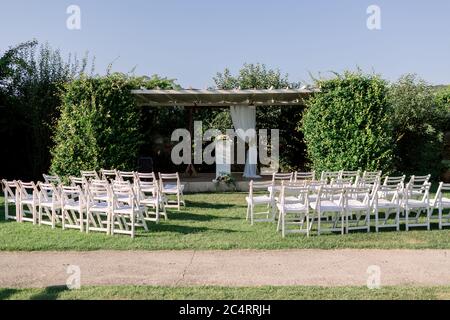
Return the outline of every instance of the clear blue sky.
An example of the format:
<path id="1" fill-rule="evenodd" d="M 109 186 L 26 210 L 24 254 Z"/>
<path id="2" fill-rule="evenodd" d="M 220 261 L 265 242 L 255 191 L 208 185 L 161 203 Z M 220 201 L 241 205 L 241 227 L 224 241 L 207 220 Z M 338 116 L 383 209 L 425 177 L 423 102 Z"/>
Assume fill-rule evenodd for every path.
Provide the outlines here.
<path id="1" fill-rule="evenodd" d="M 314 74 L 325 73 L 330 70 L 339 71 L 358 66 L 367 71 L 374 70 L 390 80 L 395 80 L 403 73 L 414 72 L 433 84 L 450 84 L 450 0 L 417 1 L 397 0 L 321 0 L 309 1 L 279 0 L 275 1 L 239 0 L 216 1 L 210 0 L 168 0 L 164 1 L 140 0 L 115 1 L 109 0 L 43 0 L 37 1 L 15 0 L 0 0 L 0 52 L 10 46 L 34 38 L 42 42 L 48 41 L 52 47 L 61 49 L 64 54 L 75 52 L 82 56 L 86 50 L 96 57 L 96 72 L 103 74 L 108 64 L 115 60 L 113 70 L 127 72 L 137 65 L 136 74 L 150 75 L 155 73 L 177 79 L 181 86 L 203 88 L 213 84 L 212 77 L 227 66 L 235 73 L 244 62 L 261 62 L 289 74 L 291 81 L 309 80 L 309 71 Z M 66 28 L 66 8 L 71 4 L 80 5 L 82 29 L 78 31 L 71 31 Z M 366 10 L 371 3 L 381 7 L 381 30 L 371 31 L 366 28 L 367 15 Z"/>

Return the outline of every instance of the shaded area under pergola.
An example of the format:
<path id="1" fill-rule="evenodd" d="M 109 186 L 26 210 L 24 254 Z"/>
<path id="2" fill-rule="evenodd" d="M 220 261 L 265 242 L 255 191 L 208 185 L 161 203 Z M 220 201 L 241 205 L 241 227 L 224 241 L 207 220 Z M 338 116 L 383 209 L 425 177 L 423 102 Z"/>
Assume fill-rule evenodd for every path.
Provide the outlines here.
<path id="1" fill-rule="evenodd" d="M 194 109 L 207 108 L 231 108 L 232 112 L 234 108 L 241 108 L 242 117 L 248 116 L 253 117 L 253 128 L 255 127 L 256 115 L 255 113 L 247 115 L 245 109 L 249 110 L 254 107 L 267 106 L 279 107 L 286 106 L 304 106 L 306 99 L 315 93 L 320 92 L 320 90 L 315 88 L 309 89 L 293 89 L 289 88 L 283 89 L 274 89 L 247 89 L 243 90 L 239 89 L 226 90 L 218 89 L 180 89 L 176 90 L 154 89 L 142 89 L 132 90 L 132 94 L 135 95 L 138 105 L 142 106 L 157 107 L 186 107 L 189 111 L 189 130 L 193 136 L 193 113 Z M 196 173 L 194 166 L 190 164 L 185 171 L 190 175 L 195 175 Z M 234 116 L 233 123 L 236 130 L 240 126 L 235 124 L 239 122 L 239 117 Z M 246 168 L 244 172 L 244 177 L 249 165 L 246 161 Z M 255 169 L 257 165 L 252 164 Z"/>

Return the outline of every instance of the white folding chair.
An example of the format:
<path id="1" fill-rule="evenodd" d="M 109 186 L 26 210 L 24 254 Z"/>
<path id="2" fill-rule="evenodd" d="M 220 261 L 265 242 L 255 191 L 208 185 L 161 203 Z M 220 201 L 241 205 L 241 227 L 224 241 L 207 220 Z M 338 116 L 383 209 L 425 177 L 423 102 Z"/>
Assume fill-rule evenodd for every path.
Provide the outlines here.
<path id="1" fill-rule="evenodd" d="M 54 229 L 57 223 L 60 223 L 62 219 L 61 208 L 61 197 L 59 189 L 55 185 L 51 183 L 45 183 L 39 182 L 37 186 L 38 188 L 38 208 L 39 206 L 38 217 L 39 225 L 50 225 Z"/>
<path id="2" fill-rule="evenodd" d="M 279 231 L 281 225 L 282 237 L 284 237 L 288 233 L 306 233 L 309 237 L 312 224 L 310 220 L 309 213 L 308 187 L 305 187 L 304 183 L 282 181 L 280 196 L 280 202 L 276 204 L 279 213 L 277 231 Z M 286 201 L 286 196 L 290 194 L 294 194 L 298 195 L 295 202 L 291 201 Z"/>
<path id="3" fill-rule="evenodd" d="M 341 171 L 322 171 L 321 175 L 320 180 L 321 181 L 328 183 L 333 179 L 339 179 L 340 177 Z"/>
<path id="4" fill-rule="evenodd" d="M 375 190 L 372 194 L 372 209 L 374 213 L 375 217 L 375 227 L 377 233 L 380 228 L 395 228 L 398 232 L 400 229 L 400 220 L 401 198 L 403 190 L 403 183 L 399 183 L 395 185 L 378 185 Z M 389 220 L 392 214 L 394 214 L 394 222 L 389 224 Z"/>
<path id="5" fill-rule="evenodd" d="M 117 170 L 113 169 L 111 170 L 101 169 L 100 172 L 100 178 L 103 180 L 112 181 L 117 179 L 118 177 L 118 175 Z"/>
<path id="6" fill-rule="evenodd" d="M 39 192 L 35 183 L 33 182 L 23 182 L 19 180 L 17 183 L 17 187 L 19 194 L 18 200 L 19 208 L 19 222 L 32 222 L 33 224 L 37 224 L 38 220 L 37 208 L 39 203 L 38 199 L 39 197 Z"/>
<path id="7" fill-rule="evenodd" d="M 363 178 L 372 178 L 376 177 L 381 178 L 382 172 L 383 171 L 364 171 L 362 177 Z"/>
<path id="8" fill-rule="evenodd" d="M 154 172 L 148 173 L 135 172 L 135 181 L 144 182 L 152 182 L 157 180 L 156 176 Z"/>
<path id="9" fill-rule="evenodd" d="M 368 187 L 345 187 L 345 201 L 344 205 L 346 214 L 346 228 L 347 232 L 354 230 L 366 230 L 366 232 L 370 232 L 370 228 L 371 202 L 370 194 L 372 189 Z"/>
<path id="10" fill-rule="evenodd" d="M 50 183 L 53 184 L 57 185 L 61 184 L 61 178 L 56 175 L 51 175 L 43 174 L 44 182 L 48 184 Z"/>
<path id="11" fill-rule="evenodd" d="M 423 197 L 425 191 L 425 187 L 424 186 L 428 184 L 431 177 L 430 173 L 429 175 L 421 176 L 412 175 L 409 182 L 411 188 L 410 191 L 409 197 L 415 198 L 419 199 Z"/>
<path id="12" fill-rule="evenodd" d="M 70 186 L 75 187 L 79 186 L 83 192 L 86 187 L 87 187 L 88 181 L 83 177 L 78 177 L 70 176 L 69 178 L 70 182 Z"/>
<path id="13" fill-rule="evenodd" d="M 183 193 L 185 185 L 181 184 L 178 172 L 176 173 L 159 173 L 159 177 L 160 185 L 159 183 L 161 193 L 164 197 L 166 207 L 175 207 L 180 211 L 181 205 L 185 206 L 184 196 Z M 169 197 L 172 196 L 176 196 L 176 200 L 171 200 Z M 170 183 L 165 183 L 168 181 Z"/>
<path id="14" fill-rule="evenodd" d="M 247 208 L 247 214 L 246 219 L 250 221 L 252 226 L 256 222 L 261 222 L 274 221 L 275 217 L 275 207 L 274 192 L 269 190 L 274 186 L 272 181 L 255 181 L 251 180 L 249 184 L 249 193 L 246 198 Z M 256 211 L 256 209 L 261 206 L 265 206 L 265 211 Z M 263 216 L 263 219 L 258 217 Z M 261 192 L 260 194 L 257 192 Z"/>
<path id="15" fill-rule="evenodd" d="M 135 236 L 135 231 L 136 227 L 143 227 L 145 231 L 149 231 L 142 213 L 143 210 L 139 204 L 132 185 L 128 181 L 124 183 L 112 183 L 112 199 L 111 222 L 111 234 L 125 234 L 130 235 L 133 239 Z"/>
<path id="16" fill-rule="evenodd" d="M 134 184 L 135 178 L 135 172 L 131 171 L 117 171 L 117 175 L 119 180 L 122 181 L 129 181 L 133 184 Z"/>
<path id="17" fill-rule="evenodd" d="M 431 184 L 429 183 L 425 184 L 420 188 L 423 188 L 423 195 L 421 199 L 416 199 L 412 192 L 414 189 L 412 184 L 408 183 L 403 191 L 403 196 L 401 204 L 402 209 L 405 211 L 405 221 L 406 231 L 408 231 L 410 227 L 427 227 L 427 230 L 430 230 L 430 222 L 431 210 L 429 198 L 429 191 Z M 425 222 L 419 222 L 421 212 L 426 212 Z M 410 212 L 414 212 L 417 214 L 413 217 L 410 217 Z M 412 219 L 415 222 L 411 222 Z"/>
<path id="18" fill-rule="evenodd" d="M 160 215 L 164 216 L 165 220 L 168 220 L 167 214 L 164 203 L 159 191 L 158 180 L 154 180 L 152 181 L 136 181 L 136 191 L 138 199 L 138 203 L 142 206 L 144 206 L 144 219 L 147 221 L 152 221 L 159 222 Z"/>
<path id="19" fill-rule="evenodd" d="M 288 173 L 276 173 L 274 172 L 272 176 L 272 180 L 275 184 L 277 183 L 281 183 L 281 181 L 288 181 L 292 182 L 294 179 L 294 172 Z"/>
<path id="20" fill-rule="evenodd" d="M 17 186 L 17 181 L 8 181 L 4 179 L 2 181 L 2 187 L 4 194 L 5 216 L 5 220 L 12 220 L 19 221 L 19 202 L 18 204 L 19 196 Z M 9 212 L 9 208 L 10 204 L 15 206 L 15 214 L 10 216 Z"/>
<path id="21" fill-rule="evenodd" d="M 346 222 L 345 219 L 345 189 L 341 188 L 325 186 L 321 186 L 318 191 L 316 201 L 310 201 L 310 207 L 314 211 L 317 218 L 318 235 L 325 231 L 326 232 L 334 232 L 339 231 L 344 235 Z M 323 227 L 324 224 L 331 224 L 331 226 L 327 228 Z"/>
<path id="22" fill-rule="evenodd" d="M 105 181 L 92 180 L 87 186 L 87 206 L 86 210 L 87 214 L 86 227 L 86 232 L 94 231 L 105 232 L 110 235 L 111 216 L 112 202 L 112 193 L 110 185 Z"/>
<path id="23" fill-rule="evenodd" d="M 87 219 L 87 201 L 85 193 L 79 185 L 75 186 L 61 186 L 61 199 L 62 221 L 62 229 L 68 228 L 79 229 L 82 233 L 84 230 L 84 226 Z"/>
<path id="24" fill-rule="evenodd" d="M 300 181 L 311 181 L 309 182 L 315 181 L 315 171 L 307 172 L 300 172 L 296 171 L 294 174 L 294 180 L 295 182 Z"/>
<path id="25" fill-rule="evenodd" d="M 87 180 L 87 181 L 92 180 L 99 180 L 100 178 L 98 174 L 95 170 L 91 170 L 93 171 L 80 171 L 80 173 L 81 177 Z"/>
<path id="26" fill-rule="evenodd" d="M 450 193 L 450 184 L 441 182 L 439 185 L 435 198 L 431 200 L 431 209 L 438 209 L 438 215 L 439 229 L 442 229 L 443 226 L 450 226 L 450 210 L 445 216 L 444 211 L 446 209 L 450 209 L 450 197 L 444 197 L 444 192 Z"/>
<path id="27" fill-rule="evenodd" d="M 354 171 L 347 171 L 341 170 L 340 173 L 339 178 L 342 179 L 351 179 L 353 183 L 357 184 L 359 179 L 361 178 L 360 170 Z"/>

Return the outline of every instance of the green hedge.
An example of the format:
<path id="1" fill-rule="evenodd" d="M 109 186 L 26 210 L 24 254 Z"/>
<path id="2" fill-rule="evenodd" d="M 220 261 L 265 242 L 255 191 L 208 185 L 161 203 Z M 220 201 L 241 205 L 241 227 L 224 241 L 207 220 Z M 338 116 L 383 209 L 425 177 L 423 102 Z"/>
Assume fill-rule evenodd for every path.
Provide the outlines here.
<path id="1" fill-rule="evenodd" d="M 60 119 L 57 123 L 54 136 L 55 145 L 51 152 L 52 156 L 51 172 L 64 176 L 73 175 L 79 175 L 80 170 L 97 170 L 101 168 L 114 168 L 124 170 L 129 170 L 135 168 L 139 150 L 143 136 L 141 128 L 141 109 L 136 104 L 135 97 L 131 94 L 131 90 L 143 87 L 149 88 L 160 87 L 171 87 L 172 80 L 163 79 L 156 77 L 150 79 L 141 77 L 130 77 L 118 73 L 102 77 L 89 77 L 83 76 L 78 79 L 66 84 L 61 96 L 62 102 Z"/>
<path id="2" fill-rule="evenodd" d="M 393 157 L 394 152 L 392 128 L 389 117 L 389 108 L 387 100 L 387 92 L 388 88 L 386 82 L 376 75 L 367 75 L 357 72 L 346 72 L 336 78 L 316 81 L 322 92 L 309 99 L 304 113 L 301 127 L 307 147 L 307 153 L 313 169 L 317 171 L 328 170 L 382 170 L 386 172 L 392 171 Z"/>

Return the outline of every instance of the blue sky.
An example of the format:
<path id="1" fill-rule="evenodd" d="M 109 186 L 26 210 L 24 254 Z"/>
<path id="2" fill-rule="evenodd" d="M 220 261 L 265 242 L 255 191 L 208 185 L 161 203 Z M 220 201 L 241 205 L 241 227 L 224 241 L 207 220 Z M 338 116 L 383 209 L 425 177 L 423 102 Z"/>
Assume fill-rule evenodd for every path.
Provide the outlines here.
<path id="1" fill-rule="evenodd" d="M 292 0 L 264 1 L 260 0 L 194 1 L 168 0 L 164 1 L 140 0 L 115 1 L 109 0 L 48 0 L 32 1 L 18 0 L 10 1 L 0 0 L 0 52 L 10 46 L 34 38 L 42 42 L 48 41 L 53 48 L 60 48 L 65 55 L 72 51 L 82 56 L 86 50 L 96 57 L 96 72 L 103 74 L 108 64 L 114 60 L 113 71 L 129 72 L 136 66 L 136 74 L 158 74 L 177 79 L 182 86 L 201 88 L 212 85 L 215 73 L 228 67 L 235 73 L 244 62 L 260 62 L 289 74 L 291 81 L 310 81 L 309 73 L 327 75 L 329 70 L 340 71 L 358 66 L 367 71 L 374 70 L 390 80 L 395 80 L 403 73 L 413 72 L 434 84 L 450 84 L 450 0 L 419 1 L 393 0 L 334 0 L 296 1 Z M 66 25 L 66 7 L 76 3 L 81 9 L 81 30 L 67 30 Z M 366 26 L 367 7 L 374 4 L 381 8 L 381 30 L 370 31 Z"/>

